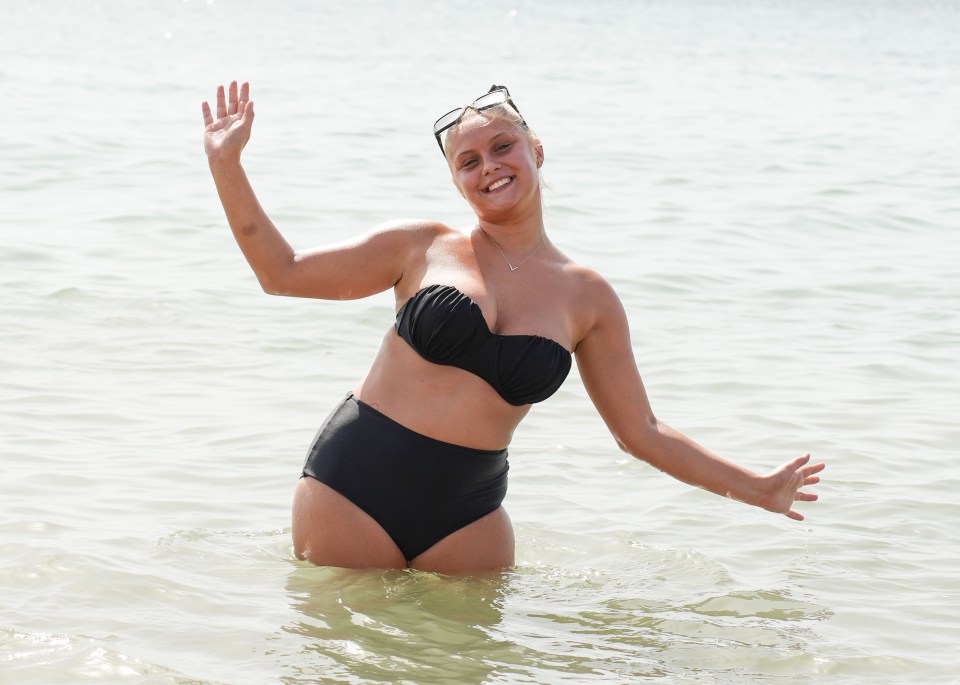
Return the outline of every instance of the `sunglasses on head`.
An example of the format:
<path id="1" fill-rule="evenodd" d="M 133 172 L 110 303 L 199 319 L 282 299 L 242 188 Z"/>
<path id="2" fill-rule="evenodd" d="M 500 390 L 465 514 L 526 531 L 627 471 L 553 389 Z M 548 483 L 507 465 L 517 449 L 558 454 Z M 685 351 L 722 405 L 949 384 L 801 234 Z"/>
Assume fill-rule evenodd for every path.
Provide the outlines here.
<path id="1" fill-rule="evenodd" d="M 443 133 L 460 122 L 468 109 L 472 109 L 477 112 L 501 105 L 508 104 L 515 110 L 520 117 L 520 124 L 526 128 L 526 123 L 517 107 L 511 98 L 507 87 L 494 85 L 487 93 L 478 98 L 469 105 L 454 109 L 437 119 L 433 127 L 434 134 L 442 153 L 446 155 L 441 137 Z"/>

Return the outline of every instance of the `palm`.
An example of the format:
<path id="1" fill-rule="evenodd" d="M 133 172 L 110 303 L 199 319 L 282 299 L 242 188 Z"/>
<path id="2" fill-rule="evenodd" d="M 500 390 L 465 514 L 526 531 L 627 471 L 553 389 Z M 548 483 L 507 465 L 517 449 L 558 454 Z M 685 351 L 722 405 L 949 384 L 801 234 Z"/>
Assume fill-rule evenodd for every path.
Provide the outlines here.
<path id="1" fill-rule="evenodd" d="M 811 455 L 807 454 L 788 463 L 776 470 L 767 477 L 769 484 L 769 494 L 767 500 L 762 506 L 771 511 L 782 513 L 795 520 L 803 520 L 803 516 L 791 509 L 795 501 L 815 501 L 818 497 L 814 494 L 807 493 L 800 491 L 803 486 L 817 484 L 821 480 L 816 474 L 823 470 L 824 464 L 807 465 Z"/>
<path id="2" fill-rule="evenodd" d="M 215 119 L 208 103 L 204 101 L 202 108 L 205 127 L 204 140 L 205 151 L 210 158 L 232 156 L 237 158 L 249 139 L 253 120 L 253 108 L 249 98 L 249 84 L 244 83 L 238 93 L 237 84 L 234 80 L 229 86 L 229 99 L 223 86 L 218 87 L 217 96 L 216 117 Z"/>
<path id="3" fill-rule="evenodd" d="M 215 120 L 205 128 L 204 143 L 205 150 L 209 156 L 239 145 L 241 150 L 245 141 L 242 137 L 243 132 L 242 128 L 243 124 L 241 115 L 233 114 Z"/>

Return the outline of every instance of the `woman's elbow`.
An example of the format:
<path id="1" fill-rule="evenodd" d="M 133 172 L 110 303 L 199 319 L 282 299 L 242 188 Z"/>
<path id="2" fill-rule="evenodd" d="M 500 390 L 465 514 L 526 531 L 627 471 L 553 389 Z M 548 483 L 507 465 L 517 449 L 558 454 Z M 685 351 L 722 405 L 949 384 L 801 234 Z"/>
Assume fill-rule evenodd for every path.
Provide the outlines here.
<path id="1" fill-rule="evenodd" d="M 269 295 L 288 296 L 297 296 L 302 285 L 302 273 L 297 267 L 297 258 L 295 253 L 290 260 L 272 260 L 260 262 L 255 265 L 251 263 L 255 275 L 263 292 Z"/>
<path id="2" fill-rule="evenodd" d="M 260 286 L 264 293 L 273 296 L 288 296 L 292 294 L 290 288 L 282 279 L 263 274 L 256 274 Z"/>
<path id="3" fill-rule="evenodd" d="M 631 426 L 626 431 L 613 431 L 614 439 L 620 450 L 636 458 L 647 461 L 652 451 L 655 438 L 660 434 L 658 420 L 652 415 Z"/>

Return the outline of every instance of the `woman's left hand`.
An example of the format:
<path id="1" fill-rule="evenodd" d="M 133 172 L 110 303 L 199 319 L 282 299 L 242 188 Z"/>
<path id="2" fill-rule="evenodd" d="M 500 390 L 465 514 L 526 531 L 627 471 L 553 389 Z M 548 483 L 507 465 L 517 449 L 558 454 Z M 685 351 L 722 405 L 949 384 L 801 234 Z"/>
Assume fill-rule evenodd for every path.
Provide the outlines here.
<path id="1" fill-rule="evenodd" d="M 804 519 L 803 515 L 793 510 L 793 503 L 797 501 L 814 501 L 818 499 L 818 495 L 800 491 L 805 486 L 821 482 L 819 476 L 815 475 L 824 469 L 825 463 L 809 465 L 810 454 L 804 454 L 763 477 L 765 495 L 758 505 L 767 510 L 779 513 L 783 513 L 790 518 L 799 521 Z"/>

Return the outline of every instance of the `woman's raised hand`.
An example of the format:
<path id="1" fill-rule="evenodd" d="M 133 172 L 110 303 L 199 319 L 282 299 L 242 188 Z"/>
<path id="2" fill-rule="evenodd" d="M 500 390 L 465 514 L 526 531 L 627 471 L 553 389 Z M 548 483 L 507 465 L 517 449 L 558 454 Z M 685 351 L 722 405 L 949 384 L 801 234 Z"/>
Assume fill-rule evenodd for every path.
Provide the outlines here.
<path id="1" fill-rule="evenodd" d="M 210 162 L 219 161 L 239 161 L 240 154 L 250 137 L 254 116 L 253 103 L 249 98 L 249 84 L 245 82 L 238 90 L 238 83 L 234 81 L 230 83 L 228 95 L 222 85 L 217 88 L 216 119 L 207 101 L 202 102 L 202 111 L 205 128 L 204 139 L 204 148 Z"/>

